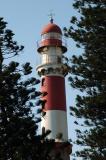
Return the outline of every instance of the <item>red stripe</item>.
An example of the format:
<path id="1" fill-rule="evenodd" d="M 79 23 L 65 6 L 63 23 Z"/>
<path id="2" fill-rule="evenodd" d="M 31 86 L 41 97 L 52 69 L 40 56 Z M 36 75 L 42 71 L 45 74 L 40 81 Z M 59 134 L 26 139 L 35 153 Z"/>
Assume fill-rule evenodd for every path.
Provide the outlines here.
<path id="1" fill-rule="evenodd" d="M 44 91 L 48 93 L 47 96 L 46 95 L 43 99 L 47 100 L 46 104 L 45 105 L 45 109 L 48 110 L 62 110 L 66 111 L 66 103 L 65 88 L 65 81 L 64 77 L 56 76 L 45 76 L 43 80 L 42 78 L 42 83 L 43 83 L 41 87 L 41 91 Z"/>
<path id="2" fill-rule="evenodd" d="M 53 46 L 51 45 L 55 46 L 53 45 L 58 46 L 62 46 L 62 41 L 57 39 L 46 39 L 42 41 L 41 42 L 40 47 L 45 46 Z"/>

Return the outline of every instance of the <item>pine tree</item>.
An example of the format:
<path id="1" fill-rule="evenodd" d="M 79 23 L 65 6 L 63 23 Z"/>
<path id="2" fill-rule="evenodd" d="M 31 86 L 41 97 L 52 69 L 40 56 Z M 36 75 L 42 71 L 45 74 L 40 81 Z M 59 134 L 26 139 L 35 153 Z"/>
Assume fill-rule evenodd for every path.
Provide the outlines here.
<path id="1" fill-rule="evenodd" d="M 38 135 L 37 133 L 38 123 L 39 122 L 41 121 L 40 117 L 36 116 L 32 113 L 32 107 L 36 107 L 35 103 L 36 97 L 46 96 L 46 93 L 42 93 L 38 91 L 36 91 L 35 85 L 39 83 L 40 81 L 34 77 L 27 78 L 27 74 L 29 76 L 32 71 L 32 68 L 28 62 L 21 67 L 19 63 L 19 62 L 12 61 L 15 56 L 19 55 L 24 48 L 23 46 L 19 46 L 15 40 L 14 42 L 14 34 L 11 30 L 7 29 L 7 23 L 2 19 L 4 18 L 0 18 L 0 160 L 36 160 L 34 159 L 41 160 L 50 160 L 48 154 L 50 150 L 53 143 L 53 141 L 49 141 L 45 140 L 46 135 L 50 133 L 50 131 L 48 131 L 42 135 Z M 42 112 L 42 108 L 37 109 L 37 113 L 41 113 Z M 40 105 L 44 104 L 43 100 L 39 100 L 39 105 Z M 8 64 L 6 60 L 6 59 L 8 59 Z"/>
<path id="2" fill-rule="evenodd" d="M 81 95 L 77 95 L 76 100 L 76 107 L 70 107 L 71 111 L 71 115 L 76 116 L 79 120 L 75 122 L 78 126 L 80 118 L 82 123 L 83 129 L 76 129 L 77 137 L 76 144 L 83 146 L 82 150 L 76 151 L 76 157 L 82 157 L 83 160 L 105 160 L 106 158 L 106 101 L 106 0 L 75 0 L 73 5 L 75 9 L 80 13 L 78 17 L 73 16 L 70 21 L 71 25 L 69 28 L 64 28 L 65 34 L 67 37 L 71 38 L 75 41 L 78 48 L 82 48 L 83 53 L 78 56 L 74 54 L 71 59 L 71 71 L 72 75 L 69 78 L 70 83 L 73 88 L 77 89 L 83 93 Z"/>

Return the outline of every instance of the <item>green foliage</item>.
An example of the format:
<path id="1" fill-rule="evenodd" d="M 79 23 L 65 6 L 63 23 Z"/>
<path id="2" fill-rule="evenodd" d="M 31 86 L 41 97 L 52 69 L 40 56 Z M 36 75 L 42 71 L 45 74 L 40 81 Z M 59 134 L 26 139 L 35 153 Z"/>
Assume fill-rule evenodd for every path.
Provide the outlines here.
<path id="1" fill-rule="evenodd" d="M 4 22 L 3 18 L 0 18 L 0 160 L 36 160 L 34 159 L 41 160 L 50 160 L 49 154 L 48 154 L 51 149 L 53 148 L 54 142 L 53 140 L 49 141 L 45 140 L 45 137 L 51 132 L 49 131 L 46 132 L 42 135 L 37 135 L 38 124 L 41 120 L 40 116 L 37 115 L 37 118 L 32 112 L 32 108 L 36 107 L 35 103 L 36 97 L 39 99 L 39 96 L 44 96 L 48 93 L 42 93 L 38 91 L 36 91 L 35 87 L 40 81 L 37 79 L 33 77 L 27 78 L 27 74 L 28 75 L 32 72 L 32 68 L 29 63 L 24 64 L 21 68 L 20 64 L 18 62 L 14 62 L 12 57 L 16 56 L 16 55 L 20 54 L 24 47 L 23 46 L 19 46 L 16 41 L 13 40 L 14 35 L 12 31 L 8 29 L 7 30 L 6 22 Z M 42 113 L 42 108 L 41 110 L 39 109 L 38 113 Z M 8 59 L 8 65 L 6 60 L 6 59 Z M 44 104 L 43 100 L 41 105 Z"/>
<path id="2" fill-rule="evenodd" d="M 83 118 L 83 122 L 82 126 L 87 126 L 86 127 L 85 131 L 78 131 L 77 129 L 77 137 L 76 144 L 84 146 L 84 149 L 76 152 L 76 156 L 80 156 L 85 160 L 106 160 L 106 131 L 105 127 L 106 121 L 106 35 L 105 37 L 106 29 L 106 0 L 75 0 L 74 7 L 80 14 L 80 18 L 74 17 L 70 20 L 71 25 L 70 29 L 64 28 L 65 34 L 67 37 L 74 39 L 76 43 L 76 47 L 83 48 L 83 54 L 79 56 L 75 55 L 71 58 L 71 70 L 72 76 L 69 77 L 69 80 L 72 87 L 79 90 L 83 93 L 83 96 L 79 95 L 76 98 L 76 106 L 71 108 L 71 115 L 75 116 L 78 118 Z M 78 126 L 78 122 L 74 122 L 77 124 Z"/>

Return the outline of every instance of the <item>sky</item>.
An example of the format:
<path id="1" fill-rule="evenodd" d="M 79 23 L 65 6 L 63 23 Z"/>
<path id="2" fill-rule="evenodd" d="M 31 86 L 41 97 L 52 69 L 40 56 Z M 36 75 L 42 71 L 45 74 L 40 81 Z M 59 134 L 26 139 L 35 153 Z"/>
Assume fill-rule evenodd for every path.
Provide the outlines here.
<path id="1" fill-rule="evenodd" d="M 60 26 L 61 30 L 65 27 L 69 27 L 70 25 L 70 21 L 71 17 L 75 15 L 78 16 L 76 11 L 73 9 L 72 5 L 74 0 L 0 0 L 0 17 L 4 17 L 4 20 L 8 22 L 8 23 L 7 27 L 12 30 L 15 34 L 14 38 L 20 45 L 24 45 L 26 47 L 25 48 L 22 55 L 17 57 L 17 61 L 21 63 L 28 62 L 30 62 L 32 67 L 33 67 L 33 76 L 37 77 L 36 68 L 39 62 L 39 55 L 37 52 L 37 41 L 39 41 L 41 37 L 40 36 L 41 31 L 44 26 L 49 23 L 50 17 L 49 19 L 49 14 L 52 12 L 54 15 L 54 23 L 55 23 Z M 67 79 L 68 75 L 66 78 L 66 91 L 67 103 L 67 107 L 68 113 L 67 111 L 68 120 L 69 138 L 70 140 L 70 138 L 74 140 L 75 138 L 75 127 L 74 122 L 75 118 L 74 118 L 69 115 L 69 106 L 75 105 L 75 97 L 78 92 L 70 87 L 68 82 Z M 68 51 L 66 54 L 70 59 L 73 54 L 79 54 L 79 50 L 77 49 L 73 40 L 68 38 L 67 42 L 68 46 Z M 76 151 L 76 146 L 73 146 L 73 153 L 75 149 Z M 78 160 L 80 160 L 79 157 Z"/>

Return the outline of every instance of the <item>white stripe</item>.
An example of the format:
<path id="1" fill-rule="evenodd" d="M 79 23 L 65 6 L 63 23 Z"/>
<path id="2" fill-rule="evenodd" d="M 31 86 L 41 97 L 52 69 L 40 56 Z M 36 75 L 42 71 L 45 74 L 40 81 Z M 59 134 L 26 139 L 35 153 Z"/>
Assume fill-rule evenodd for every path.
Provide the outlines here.
<path id="1" fill-rule="evenodd" d="M 43 119 L 42 117 L 41 126 L 41 127 L 45 127 L 46 130 L 49 130 L 47 129 L 51 130 L 51 132 L 48 137 L 48 138 L 55 139 L 56 139 L 56 135 L 59 133 L 62 133 L 63 137 L 63 141 L 68 140 L 68 136 L 67 121 L 67 115 L 65 111 L 55 110 L 48 110 L 50 111 L 46 111 L 46 115 L 45 115 Z"/>
<path id="2" fill-rule="evenodd" d="M 46 39 L 55 39 L 62 40 L 62 35 L 60 33 L 52 32 L 48 32 L 50 33 L 46 33 L 42 35 L 42 41 Z"/>

